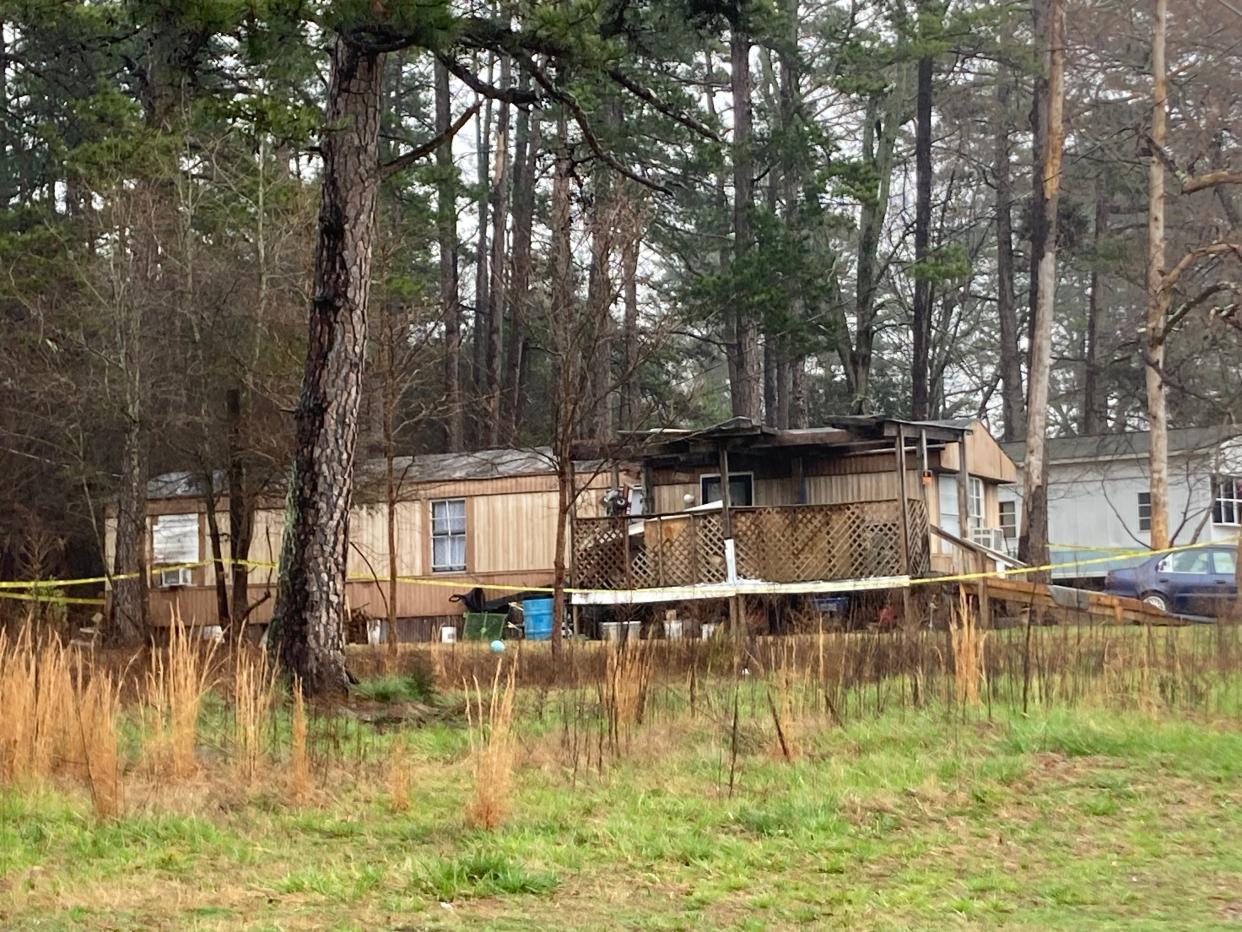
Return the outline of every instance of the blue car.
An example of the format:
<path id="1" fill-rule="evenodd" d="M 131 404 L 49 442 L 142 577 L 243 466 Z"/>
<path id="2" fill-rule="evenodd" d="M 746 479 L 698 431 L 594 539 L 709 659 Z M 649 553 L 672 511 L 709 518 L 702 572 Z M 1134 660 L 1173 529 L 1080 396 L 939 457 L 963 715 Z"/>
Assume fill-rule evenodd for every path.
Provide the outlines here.
<path id="1" fill-rule="evenodd" d="M 1110 593 L 1137 598 L 1163 611 L 1204 616 L 1217 616 L 1229 610 L 1237 596 L 1236 573 L 1237 550 L 1232 546 L 1205 546 L 1154 557 L 1133 567 L 1113 571 L 1107 574 L 1106 588 Z"/>

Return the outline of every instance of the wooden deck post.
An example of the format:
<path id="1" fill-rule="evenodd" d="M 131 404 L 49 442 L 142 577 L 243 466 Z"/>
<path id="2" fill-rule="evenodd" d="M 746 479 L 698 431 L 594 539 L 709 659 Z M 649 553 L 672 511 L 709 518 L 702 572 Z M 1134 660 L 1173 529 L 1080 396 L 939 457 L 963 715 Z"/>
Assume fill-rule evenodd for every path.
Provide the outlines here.
<path id="1" fill-rule="evenodd" d="M 968 463 L 965 434 L 958 443 L 957 497 L 958 501 L 959 523 L 959 535 L 963 540 L 972 541 L 969 508 Z M 969 564 L 965 568 L 968 572 L 977 569 L 982 569 L 978 555 L 968 550 Z"/>
<path id="2" fill-rule="evenodd" d="M 900 545 L 902 571 L 904 575 L 910 575 L 910 533 L 906 481 L 905 433 L 904 425 L 898 423 L 895 447 L 897 478 L 897 493 L 901 528 Z"/>
<path id="3" fill-rule="evenodd" d="M 911 572 L 910 559 L 910 527 L 906 483 L 906 457 L 904 424 L 898 423 L 896 441 L 897 492 L 900 521 L 900 548 L 902 571 L 903 575 L 909 576 Z M 903 626 L 911 626 L 911 596 L 910 587 L 902 588 Z"/>
<path id="4" fill-rule="evenodd" d="M 720 442 L 718 447 L 721 489 L 721 526 L 725 549 L 726 571 L 726 580 L 731 583 L 736 580 L 736 552 L 733 539 L 731 516 L 731 500 L 728 449 L 724 442 Z M 734 595 L 729 600 L 729 620 L 730 634 L 739 645 L 744 637 L 744 607 L 741 595 Z"/>

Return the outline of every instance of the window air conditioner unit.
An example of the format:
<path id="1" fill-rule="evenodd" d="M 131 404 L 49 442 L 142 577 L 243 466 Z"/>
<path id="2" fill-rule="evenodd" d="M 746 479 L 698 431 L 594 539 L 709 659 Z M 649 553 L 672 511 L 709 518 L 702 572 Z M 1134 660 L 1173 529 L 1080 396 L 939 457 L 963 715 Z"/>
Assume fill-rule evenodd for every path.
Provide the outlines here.
<path id="1" fill-rule="evenodd" d="M 157 578 L 157 587 L 163 589 L 192 586 L 192 568 L 186 567 L 158 570 Z"/>
<path id="2" fill-rule="evenodd" d="M 971 542 L 1002 554 L 1007 553 L 1007 544 L 1002 528 L 976 528 L 971 529 Z"/>

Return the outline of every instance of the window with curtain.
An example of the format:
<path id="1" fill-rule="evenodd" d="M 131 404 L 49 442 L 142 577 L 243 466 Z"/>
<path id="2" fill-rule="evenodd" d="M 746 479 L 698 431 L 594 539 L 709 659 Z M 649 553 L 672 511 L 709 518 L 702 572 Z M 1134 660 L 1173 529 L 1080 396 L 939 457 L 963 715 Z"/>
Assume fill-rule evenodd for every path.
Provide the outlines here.
<path id="1" fill-rule="evenodd" d="M 432 572 L 464 571 L 466 567 L 466 511 L 464 498 L 431 501 L 432 559 Z"/>

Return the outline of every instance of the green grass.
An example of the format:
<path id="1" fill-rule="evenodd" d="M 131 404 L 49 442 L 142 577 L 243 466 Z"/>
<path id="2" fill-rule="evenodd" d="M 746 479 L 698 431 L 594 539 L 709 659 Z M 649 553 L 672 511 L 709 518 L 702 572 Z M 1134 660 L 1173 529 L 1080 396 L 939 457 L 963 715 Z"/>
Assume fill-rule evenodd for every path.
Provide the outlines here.
<path id="1" fill-rule="evenodd" d="M 417 702 L 429 702 L 435 697 L 433 685 L 425 675 L 393 675 L 366 679 L 354 685 L 352 689 L 353 694 L 361 698 L 384 703 L 412 701 Z"/>
<path id="2" fill-rule="evenodd" d="M 384 735 L 360 751 L 348 750 L 361 733 L 346 731 L 345 752 L 315 800 L 300 809 L 285 805 L 276 786 L 248 796 L 227 782 L 128 798 L 129 814 L 117 822 L 99 822 L 77 791 L 0 792 L 0 927 L 8 929 L 183 928 L 452 928 L 468 925 L 505 929 L 631 928 L 635 929 L 848 927 L 939 928 L 947 925 L 1070 928 L 1105 925 L 1221 927 L 1242 914 L 1242 739 L 1236 719 L 1204 721 L 1093 709 L 1061 709 L 1024 716 L 903 709 L 840 726 L 803 726 L 800 760 L 783 762 L 755 718 L 729 794 L 728 728 L 710 715 L 637 729 L 627 755 L 573 777 L 554 729 L 533 726 L 523 734 L 529 762 L 516 773 L 512 820 L 494 834 L 469 829 L 461 817 L 470 782 L 461 727 L 441 724 L 399 732 L 413 760 L 411 809 L 392 813 L 383 790 Z"/>

